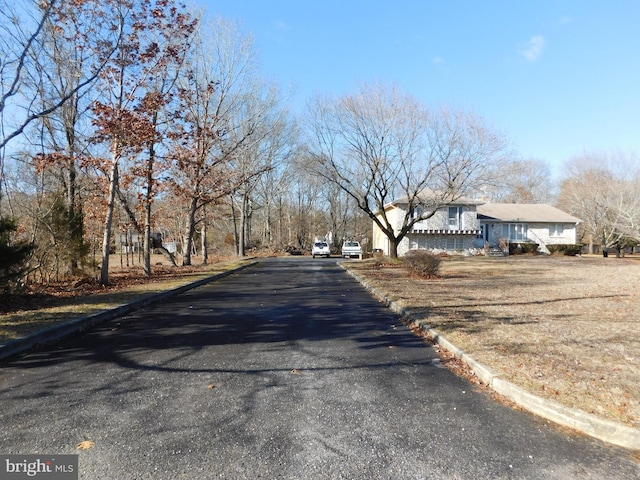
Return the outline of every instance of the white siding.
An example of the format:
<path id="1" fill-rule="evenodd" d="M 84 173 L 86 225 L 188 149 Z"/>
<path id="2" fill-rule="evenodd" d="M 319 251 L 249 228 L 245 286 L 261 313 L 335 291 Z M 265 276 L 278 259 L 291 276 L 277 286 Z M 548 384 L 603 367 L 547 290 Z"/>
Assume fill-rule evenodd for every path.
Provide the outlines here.
<path id="1" fill-rule="evenodd" d="M 424 231 L 449 231 L 449 211 L 448 207 L 441 208 L 430 218 L 416 223 L 411 233 L 404 238 L 398 246 L 398 255 L 401 256 L 414 249 L 426 249 L 440 251 L 447 251 L 452 253 L 475 250 L 476 246 L 475 234 L 452 233 L 460 230 L 475 231 L 480 228 L 475 205 L 462 205 L 459 227 L 450 234 L 434 233 L 424 233 Z M 385 254 L 389 255 L 389 241 L 374 222 L 373 229 L 373 248 L 382 250 Z M 395 232 L 399 232 L 406 209 L 396 206 L 387 210 L 387 217 L 394 227 Z"/>
<path id="2" fill-rule="evenodd" d="M 448 207 L 443 207 L 437 211 L 431 218 L 417 222 L 412 229 L 416 231 L 423 230 L 445 230 L 449 229 L 448 214 Z M 458 229 L 463 230 L 475 230 L 480 229 L 475 206 L 465 205 L 467 206 L 462 206 L 462 213 L 461 224 Z"/>
<path id="3" fill-rule="evenodd" d="M 561 224 L 563 228 L 559 229 L 554 224 L 544 223 L 527 223 L 527 240 L 540 245 L 540 252 L 549 253 L 545 245 L 552 244 L 575 244 L 577 240 L 576 226 L 573 224 Z M 503 231 L 505 223 L 500 223 L 494 222 L 492 223 L 486 223 L 488 231 L 489 243 L 492 245 L 499 245 L 500 239 L 504 237 Z M 549 232 L 558 233 L 561 229 L 562 236 L 551 236 Z"/>

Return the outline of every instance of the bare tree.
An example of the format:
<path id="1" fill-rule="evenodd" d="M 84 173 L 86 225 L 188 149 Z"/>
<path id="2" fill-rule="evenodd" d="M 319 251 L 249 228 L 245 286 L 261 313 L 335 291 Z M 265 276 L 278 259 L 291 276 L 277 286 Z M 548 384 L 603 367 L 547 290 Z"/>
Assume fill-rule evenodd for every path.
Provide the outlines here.
<path id="1" fill-rule="evenodd" d="M 6 56 L 0 65 L 0 115 L 2 115 L 2 135 L 0 139 L 0 149 L 4 148 L 11 140 L 23 133 L 25 128 L 32 122 L 55 111 L 94 82 L 114 53 L 117 47 L 120 30 L 116 28 L 99 28 L 95 23 L 83 25 L 83 22 L 89 22 L 89 17 L 104 19 L 104 12 L 96 14 L 94 9 L 111 2 L 94 2 L 90 0 L 54 0 L 47 2 L 24 1 L 18 2 L 0 1 L 0 46 Z M 85 56 L 83 63 L 86 68 L 78 70 L 74 82 L 56 96 L 51 97 L 47 103 L 28 101 L 28 90 L 32 88 L 29 82 L 29 77 L 37 68 L 33 63 L 49 53 L 44 48 L 51 38 L 46 32 L 51 25 L 55 25 L 56 33 L 60 38 L 78 40 L 82 35 L 85 48 L 83 52 Z M 5 114 L 9 110 L 11 114 L 12 124 L 7 124 Z M 105 35 L 96 42 L 96 34 Z M 77 59 L 71 56 L 72 61 Z"/>
<path id="2" fill-rule="evenodd" d="M 274 168 L 267 171 L 258 177 L 254 194 L 257 201 L 261 207 L 261 223 L 262 223 L 260 240 L 262 244 L 275 249 L 281 249 L 287 242 L 284 235 L 286 221 L 283 206 L 290 188 L 292 173 L 292 163 L 288 161 L 284 161 Z"/>
<path id="3" fill-rule="evenodd" d="M 324 219 L 318 219 L 317 214 L 319 207 L 319 202 L 321 186 L 316 183 L 310 182 L 303 176 L 295 176 L 289 183 L 289 188 L 286 199 L 286 209 L 287 245 L 300 248 L 304 250 L 308 249 L 318 232 L 320 225 L 325 226 Z"/>
<path id="4" fill-rule="evenodd" d="M 625 183 L 625 190 L 623 195 L 623 199 L 624 208 L 621 214 L 623 225 L 623 230 L 626 236 L 632 240 L 636 245 L 640 244 L 640 168 L 637 166 L 632 178 Z M 636 165 L 640 165 L 640 161 L 636 161 Z"/>
<path id="5" fill-rule="evenodd" d="M 350 198 L 353 208 L 359 208 L 373 220 L 390 240 L 390 255 L 396 258 L 398 245 L 417 221 L 429 218 L 440 208 L 468 193 L 481 184 L 493 165 L 503 161 L 507 146 L 504 137 L 491 129 L 478 117 L 470 112 L 454 111 L 444 107 L 430 112 L 420 102 L 392 87 L 375 85 L 364 87 L 355 94 L 336 98 L 318 98 L 309 108 L 309 167 L 317 174 L 341 188 Z M 401 197 L 410 206 L 400 225 L 393 225 L 385 210 L 386 204 Z"/>
<path id="6" fill-rule="evenodd" d="M 256 69 L 252 38 L 240 33 L 235 23 L 219 19 L 214 25 L 200 31 L 200 37 L 196 39 L 186 74 L 182 78 L 180 84 L 180 98 L 183 114 L 180 120 L 183 130 L 179 136 L 170 181 L 174 192 L 186 201 L 186 225 L 182 247 L 183 265 L 191 265 L 191 255 L 194 244 L 193 239 L 198 223 L 207 217 L 198 214 L 206 205 L 217 202 L 246 183 L 256 171 L 248 172 L 245 167 L 249 158 L 259 151 L 260 140 L 264 134 L 263 124 L 270 107 L 265 109 L 269 103 L 260 98 L 260 91 L 256 89 L 255 75 Z"/>
<path id="7" fill-rule="evenodd" d="M 617 152 L 585 152 L 567 161 L 564 166 L 565 170 L 558 201 L 560 207 L 583 220 L 581 227 L 584 238 L 592 252 L 594 242 L 600 243 L 605 254 L 607 248 L 614 247 L 620 248 L 626 238 L 640 240 L 638 233 L 638 207 L 640 203 L 640 194 L 638 188 L 638 160 L 636 156 Z"/>
<path id="8" fill-rule="evenodd" d="M 88 246 L 83 239 L 83 213 L 78 180 L 79 164 L 87 152 L 86 134 L 89 127 L 89 94 L 94 81 L 79 89 L 88 72 L 96 71 L 96 64 L 105 65 L 99 60 L 104 54 L 108 57 L 115 47 L 118 36 L 111 33 L 111 16 L 107 15 L 109 3 L 104 4 L 59 2 L 55 14 L 49 16 L 43 27 L 41 36 L 37 39 L 38 49 L 29 53 L 29 64 L 32 68 L 25 73 L 25 86 L 29 88 L 34 100 L 34 108 L 39 101 L 40 107 L 34 109 L 43 112 L 62 99 L 68 99 L 51 113 L 40 115 L 31 125 L 33 135 L 28 135 L 36 154 L 34 159 L 37 170 L 49 169 L 55 181 L 43 187 L 53 195 L 61 195 L 64 201 L 57 208 L 64 206 L 64 213 L 59 212 L 58 216 L 63 223 L 60 227 L 60 235 L 66 240 L 57 245 L 67 262 L 67 270 L 72 273 L 87 254 Z"/>
<path id="9" fill-rule="evenodd" d="M 278 167 L 290 158 L 295 147 L 295 128 L 286 110 L 281 105 L 281 98 L 277 89 L 266 85 L 259 81 L 256 81 L 248 91 L 238 116 L 234 122 L 238 127 L 230 134 L 231 142 L 240 145 L 230 157 L 230 164 L 236 185 L 232 192 L 232 205 L 238 201 L 240 222 L 238 228 L 234 228 L 236 240 L 236 252 L 240 257 L 245 255 L 246 241 L 251 238 L 251 214 L 254 209 L 260 208 L 255 199 L 254 191 L 262 176 Z"/>
<path id="10" fill-rule="evenodd" d="M 480 189 L 491 202 L 516 203 L 554 203 L 555 189 L 550 167 L 546 161 L 529 158 L 527 159 L 517 159 L 508 161 L 495 170 L 491 183 Z"/>

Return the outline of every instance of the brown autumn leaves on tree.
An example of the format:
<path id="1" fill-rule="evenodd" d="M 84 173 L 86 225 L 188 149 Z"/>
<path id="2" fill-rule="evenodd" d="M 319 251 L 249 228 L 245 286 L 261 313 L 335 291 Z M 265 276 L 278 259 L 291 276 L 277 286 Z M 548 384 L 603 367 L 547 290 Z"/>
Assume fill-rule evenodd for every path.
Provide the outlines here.
<path id="1" fill-rule="evenodd" d="M 145 164 L 141 175 L 146 186 L 143 203 L 145 214 L 145 245 L 150 245 L 150 206 L 154 196 L 153 175 L 156 147 L 164 141 L 158 128 L 158 119 L 161 109 L 170 104 L 171 91 L 162 84 L 171 65 L 180 66 L 184 61 L 188 43 L 198 22 L 176 8 L 173 2 L 163 1 L 158 3 L 140 2 L 119 11 L 123 33 L 118 53 L 102 72 L 100 79 L 104 94 L 92 106 L 94 117 L 93 123 L 97 130 L 94 137 L 98 143 L 105 142 L 109 144 L 110 158 L 105 162 L 109 183 L 109 189 L 102 244 L 101 284 L 108 284 L 110 244 L 113 217 L 120 181 L 121 162 L 131 159 Z M 150 275 L 149 248 L 145 253 L 145 274 Z"/>

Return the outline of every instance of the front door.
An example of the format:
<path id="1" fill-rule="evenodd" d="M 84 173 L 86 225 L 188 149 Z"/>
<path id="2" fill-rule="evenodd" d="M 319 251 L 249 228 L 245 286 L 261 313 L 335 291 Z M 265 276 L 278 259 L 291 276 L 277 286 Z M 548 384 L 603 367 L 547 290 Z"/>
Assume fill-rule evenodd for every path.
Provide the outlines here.
<path id="1" fill-rule="evenodd" d="M 484 248 L 485 245 L 488 240 L 488 229 L 486 224 L 482 224 L 480 225 L 481 229 L 481 233 L 477 235 L 476 236 L 476 244 L 477 248 Z"/>

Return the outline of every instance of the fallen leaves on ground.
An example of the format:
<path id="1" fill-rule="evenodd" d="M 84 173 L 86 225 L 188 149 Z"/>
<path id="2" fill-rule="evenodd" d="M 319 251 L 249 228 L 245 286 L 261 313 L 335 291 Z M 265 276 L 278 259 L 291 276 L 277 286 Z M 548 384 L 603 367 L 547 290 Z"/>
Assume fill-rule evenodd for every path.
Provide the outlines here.
<path id="1" fill-rule="evenodd" d="M 91 440 L 84 440 L 76 445 L 76 449 L 81 450 L 88 450 L 94 447 L 95 446 L 95 442 Z"/>

